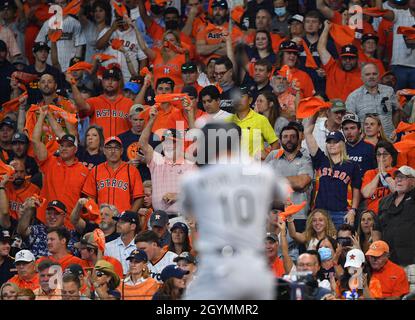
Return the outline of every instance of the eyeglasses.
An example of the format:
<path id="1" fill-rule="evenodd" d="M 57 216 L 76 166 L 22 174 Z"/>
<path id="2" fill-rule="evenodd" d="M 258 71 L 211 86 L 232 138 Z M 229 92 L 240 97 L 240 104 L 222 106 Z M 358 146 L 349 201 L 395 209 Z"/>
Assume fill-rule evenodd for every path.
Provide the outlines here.
<path id="1" fill-rule="evenodd" d="M 214 75 L 217 76 L 223 77 L 223 76 L 231 69 L 227 70 L 223 72 L 214 72 Z"/>
<path id="2" fill-rule="evenodd" d="M 404 175 L 396 175 L 395 178 L 395 180 L 406 180 L 410 178 L 412 178 Z"/>
<path id="3" fill-rule="evenodd" d="M 368 116 L 372 116 L 377 117 L 380 115 L 377 113 L 366 113 L 365 116 L 367 117 Z"/>
<path id="4" fill-rule="evenodd" d="M 97 271 L 95 272 L 97 277 L 101 277 L 105 275 L 106 274 L 101 271 Z"/>
<path id="5" fill-rule="evenodd" d="M 300 263 L 296 266 L 301 267 L 312 267 L 316 265 L 316 263 L 308 263 L 304 264 Z"/>

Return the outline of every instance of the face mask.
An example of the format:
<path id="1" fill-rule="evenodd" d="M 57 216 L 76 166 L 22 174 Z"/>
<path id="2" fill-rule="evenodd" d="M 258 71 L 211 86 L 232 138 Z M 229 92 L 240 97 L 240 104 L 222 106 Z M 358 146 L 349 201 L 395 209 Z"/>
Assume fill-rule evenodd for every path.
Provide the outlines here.
<path id="1" fill-rule="evenodd" d="M 330 260 L 332 257 L 332 253 L 331 249 L 324 247 L 323 247 L 318 250 L 318 252 L 319 254 L 322 262 Z"/>
<path id="2" fill-rule="evenodd" d="M 177 30 L 179 26 L 178 23 L 178 21 L 174 20 L 170 20 L 165 23 L 166 29 L 167 30 Z"/>
<path id="3" fill-rule="evenodd" d="M 286 13 L 286 8 L 284 7 L 280 7 L 278 8 L 274 8 L 274 11 L 277 16 L 281 17 L 285 15 Z"/>
<path id="4" fill-rule="evenodd" d="M 22 178 L 15 178 L 13 182 L 14 185 L 17 186 L 21 186 L 24 182 L 25 180 Z"/>

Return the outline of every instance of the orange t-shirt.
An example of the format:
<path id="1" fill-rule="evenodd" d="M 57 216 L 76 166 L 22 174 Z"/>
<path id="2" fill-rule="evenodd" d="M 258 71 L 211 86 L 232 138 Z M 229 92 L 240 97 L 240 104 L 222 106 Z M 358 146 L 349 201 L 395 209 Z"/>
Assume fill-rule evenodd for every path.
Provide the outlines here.
<path id="1" fill-rule="evenodd" d="M 277 277 L 282 277 L 285 273 L 284 264 L 283 266 L 283 261 L 278 257 L 277 256 L 271 267 L 273 274 Z"/>
<path id="2" fill-rule="evenodd" d="M 327 64 L 323 66 L 327 74 L 326 79 L 326 93 L 329 99 L 340 99 L 346 101 L 349 94 L 358 88 L 363 85 L 361 78 L 360 68 L 357 68 L 352 71 L 348 72 L 343 70 L 340 65 L 340 62 L 338 62 L 331 57 Z"/>
<path id="3" fill-rule="evenodd" d="M 203 42 L 208 45 L 218 44 L 223 41 L 224 32 L 228 32 L 229 28 L 229 23 L 227 22 L 221 26 L 217 26 L 211 23 L 208 23 L 204 30 L 199 33 L 196 40 L 199 42 Z M 232 31 L 231 37 L 234 45 L 245 36 L 243 33 L 238 27 L 234 25 Z M 212 58 L 217 58 L 221 56 L 217 54 L 213 53 L 208 55 L 199 55 L 205 64 Z"/>
<path id="4" fill-rule="evenodd" d="M 65 204 L 67 211 L 65 218 L 65 226 L 72 231 L 74 228 L 70 220 L 71 213 L 75 205 L 80 197 L 82 188 L 89 172 L 88 168 L 77 160 L 71 165 L 67 165 L 61 158 L 51 155 L 44 161 L 38 163 L 43 175 L 43 185 L 40 196 L 46 199 L 45 204 L 37 209 L 37 217 L 41 222 L 45 223 L 45 215 L 47 203 L 53 200 L 59 200 Z"/>
<path id="5" fill-rule="evenodd" d="M 123 300 L 152 300 L 153 295 L 157 292 L 161 285 L 153 278 L 149 277 L 145 281 L 132 286 L 121 283 L 117 289 L 121 294 Z"/>
<path id="6" fill-rule="evenodd" d="M 119 212 L 130 210 L 131 206 L 135 199 L 145 196 L 144 193 L 141 176 L 137 168 L 124 162 L 122 162 L 116 170 L 112 169 L 106 162 L 97 166 L 90 171 L 81 192 L 96 200 L 97 204 L 106 203 L 116 206 Z"/>
<path id="7" fill-rule="evenodd" d="M 39 288 L 40 288 L 39 281 L 39 276 L 37 272 L 31 279 L 27 281 L 20 278 L 18 274 L 14 276 L 10 279 L 7 281 L 16 284 L 19 288 L 24 289 L 30 289 L 33 291 Z"/>
<path id="8" fill-rule="evenodd" d="M 390 189 L 387 188 L 382 185 L 380 181 L 374 193 L 370 198 L 366 199 L 367 209 L 369 210 L 373 210 L 376 214 L 378 213 L 379 205 L 380 200 L 391 193 Z M 377 169 L 374 169 L 366 171 L 363 177 L 361 189 L 362 189 L 368 185 L 375 177 L 378 174 L 379 170 Z M 397 168 L 393 168 L 389 170 L 388 169 L 387 173 L 392 175 L 392 174 L 396 169 Z"/>
<path id="9" fill-rule="evenodd" d="M 10 181 L 6 187 L 6 192 L 7 198 L 9 202 L 9 213 L 12 219 L 18 220 L 20 217 L 18 212 L 23 205 L 24 201 L 35 194 L 39 194 L 41 189 L 37 186 L 28 181 L 25 181 L 21 189 L 15 189 Z"/>
<path id="10" fill-rule="evenodd" d="M 409 291 L 409 285 L 406 274 L 403 268 L 402 268 L 389 260 L 385 265 L 380 271 L 373 271 L 372 277 L 377 279 L 380 281 L 382 289 L 383 297 L 399 297 L 408 293 Z"/>
<path id="11" fill-rule="evenodd" d="M 175 127 L 175 123 L 173 120 L 176 116 L 175 117 L 176 113 L 180 113 L 180 110 L 172 105 L 170 105 L 170 107 L 166 110 L 159 108 L 158 113 L 154 122 L 152 129 L 152 133 L 156 134 L 161 135 L 165 129 L 171 129 Z M 144 120 L 147 124 L 150 116 L 150 108 L 146 108 L 140 115 Z"/>
<path id="12" fill-rule="evenodd" d="M 309 97 L 314 95 L 315 92 L 314 85 L 309 75 L 305 72 L 296 68 L 291 68 L 292 79 L 298 79 L 300 85 L 299 85 L 302 97 L 305 98 Z"/>
<path id="13" fill-rule="evenodd" d="M 207 18 L 205 13 L 202 13 L 194 19 L 192 27 L 192 31 L 191 36 L 193 39 L 196 39 L 198 34 L 207 26 L 208 22 L 206 18 Z"/>
<path id="14" fill-rule="evenodd" d="M 82 112 L 80 114 L 81 117 L 90 116 L 91 124 L 95 124 L 101 126 L 103 129 L 105 138 L 112 136 L 116 136 L 130 129 L 130 124 L 128 120 L 130 107 L 135 103 L 130 99 L 120 95 L 114 100 L 109 100 L 104 94 L 97 97 L 93 97 L 86 100 L 90 107 L 90 111 L 86 113 Z"/>
<path id="15" fill-rule="evenodd" d="M 58 263 L 61 267 L 63 272 L 69 265 L 73 264 L 77 264 L 84 268 L 88 267 L 87 263 L 83 260 L 70 254 L 67 254 L 67 255 L 60 259 L 56 259 L 52 256 L 45 256 L 41 257 L 36 260 L 36 265 L 40 265 L 38 264 L 45 260 L 50 260 L 53 262 Z"/>
<path id="16" fill-rule="evenodd" d="M 186 62 L 185 54 L 178 54 L 168 61 L 164 63 L 161 53 L 160 49 L 153 49 L 156 55 L 155 59 L 152 62 L 153 66 L 154 80 L 154 86 L 159 78 L 166 77 L 170 78 L 175 82 L 174 92 L 180 92 L 183 86 L 183 82 L 181 70 L 181 66 Z"/>

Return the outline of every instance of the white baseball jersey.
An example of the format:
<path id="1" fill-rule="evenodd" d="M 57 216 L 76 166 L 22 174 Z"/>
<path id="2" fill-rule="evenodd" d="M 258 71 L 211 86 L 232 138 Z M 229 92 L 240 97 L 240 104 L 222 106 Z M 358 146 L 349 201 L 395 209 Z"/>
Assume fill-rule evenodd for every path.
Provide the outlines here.
<path id="1" fill-rule="evenodd" d="M 111 35 L 110 40 L 115 39 L 121 39 L 124 43 L 124 48 L 126 49 L 128 57 L 129 57 L 133 64 L 135 69 L 138 70 L 139 68 L 138 60 L 143 60 L 147 58 L 147 57 L 141 49 L 138 44 L 135 32 L 132 28 L 127 29 L 129 30 L 123 31 L 117 30 Z M 124 82 L 128 82 L 131 76 L 128 67 L 124 54 L 121 52 L 112 48 L 110 43 L 107 48 L 103 52 L 103 53 L 115 56 L 117 59 L 112 59 L 105 62 L 102 64 L 105 66 L 112 63 L 117 63 L 121 66 L 121 70 L 124 78 Z M 98 39 L 102 37 L 108 30 L 108 27 L 102 30 L 98 36 Z"/>
<path id="2" fill-rule="evenodd" d="M 63 25 L 62 30 L 63 32 L 61 38 L 57 42 L 58 58 L 62 71 L 65 72 L 69 66 L 70 60 L 76 56 L 77 47 L 81 46 L 86 44 L 86 40 L 84 35 L 82 31 L 81 25 L 79 21 L 71 16 L 66 16 L 63 20 Z M 50 42 L 48 36 L 49 25 L 49 21 L 49 20 L 54 18 L 53 17 L 46 21 L 45 21 L 34 42 L 48 42 L 50 47 Z M 49 55 L 47 63 L 51 64 L 51 55 Z"/>
<path id="3" fill-rule="evenodd" d="M 195 300 L 206 299 L 217 299 L 221 300 L 236 299 L 274 299 L 274 277 L 266 262 L 264 252 L 264 243 L 266 219 L 273 200 L 277 198 L 284 199 L 286 191 L 286 183 L 284 178 L 277 178 L 270 167 L 255 163 L 248 165 L 241 164 L 215 165 L 209 165 L 183 180 L 182 189 L 183 204 L 185 212 L 193 212 L 198 225 L 198 234 L 197 249 L 200 255 L 200 261 L 197 278 L 186 292 L 185 299 Z"/>
<path id="4" fill-rule="evenodd" d="M 154 265 L 150 260 L 147 265 L 151 274 L 151 277 L 158 281 L 159 282 L 161 282 L 160 275 L 163 269 L 167 266 L 173 264 L 177 264 L 173 261 L 177 256 L 177 254 L 173 252 L 169 251 L 167 251 L 159 261 L 157 261 Z"/>
<path id="5" fill-rule="evenodd" d="M 259 251 L 263 250 L 263 242 L 266 221 L 271 204 L 276 195 L 283 196 L 284 192 L 275 175 L 268 166 L 254 163 L 248 166 L 241 164 L 226 164 L 208 165 L 203 169 L 183 179 L 182 192 L 184 211 L 191 211 L 195 216 L 198 226 L 199 237 L 198 242 L 198 251 L 202 254 L 206 252 L 211 254 L 213 250 L 220 249 L 226 246 L 231 246 L 236 249 Z M 284 178 L 279 178 L 285 187 L 285 182 Z"/>

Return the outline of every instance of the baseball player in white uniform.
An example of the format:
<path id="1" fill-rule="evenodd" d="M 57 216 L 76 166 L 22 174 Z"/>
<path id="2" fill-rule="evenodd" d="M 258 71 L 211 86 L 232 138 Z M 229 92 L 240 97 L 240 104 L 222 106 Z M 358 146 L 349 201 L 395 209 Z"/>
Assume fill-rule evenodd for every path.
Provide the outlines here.
<path id="1" fill-rule="evenodd" d="M 63 18 L 62 31 L 62 35 L 57 42 L 58 57 L 59 63 L 63 72 L 66 72 L 67 68 L 69 67 L 70 61 L 74 56 L 81 57 L 82 55 L 82 46 L 86 44 L 86 40 L 82 30 L 80 22 L 76 19 L 69 15 L 68 15 Z M 34 42 L 47 42 L 50 48 L 51 45 L 48 37 L 49 25 L 49 20 L 54 19 L 53 17 L 45 21 Z M 55 0 L 55 3 L 63 8 L 70 1 L 62 0 Z M 51 58 L 50 54 L 46 63 L 51 64 Z"/>
<path id="2" fill-rule="evenodd" d="M 267 265 L 264 253 L 263 235 L 269 210 L 274 200 L 284 200 L 286 196 L 287 185 L 284 178 L 277 178 L 270 168 L 257 163 L 244 164 L 241 157 L 231 155 L 231 162 L 213 165 L 208 164 L 201 166 L 200 162 L 203 157 L 198 159 L 201 170 L 184 178 L 181 193 L 184 213 L 193 215 L 198 225 L 198 236 L 196 247 L 199 253 L 200 261 L 197 277 L 187 291 L 184 299 L 219 299 L 223 300 L 254 299 L 273 299 L 275 285 L 273 276 Z M 217 147 L 211 144 L 213 138 L 205 139 L 205 146 L 210 145 L 205 151 L 205 160 L 229 158 L 229 152 L 235 154 L 235 148 L 239 148 L 240 128 L 232 123 L 209 123 L 202 130 L 204 137 L 207 131 L 222 130 L 221 134 L 223 138 L 224 133 L 237 132 L 238 139 L 227 139 L 227 149 L 216 142 Z"/>

